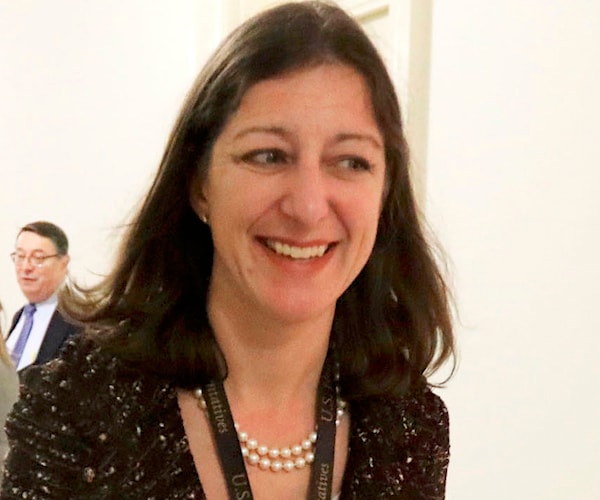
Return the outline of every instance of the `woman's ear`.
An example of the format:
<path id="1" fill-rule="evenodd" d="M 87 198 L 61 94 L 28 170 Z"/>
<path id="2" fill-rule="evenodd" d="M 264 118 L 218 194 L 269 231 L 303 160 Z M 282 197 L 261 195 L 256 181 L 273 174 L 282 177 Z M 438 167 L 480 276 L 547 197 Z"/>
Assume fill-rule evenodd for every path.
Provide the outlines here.
<path id="1" fill-rule="evenodd" d="M 208 200 L 206 194 L 206 184 L 205 179 L 202 179 L 200 174 L 196 174 L 192 181 L 189 196 L 189 202 L 191 207 L 201 220 L 206 224 L 208 223 L 208 212 L 209 214 Z"/>

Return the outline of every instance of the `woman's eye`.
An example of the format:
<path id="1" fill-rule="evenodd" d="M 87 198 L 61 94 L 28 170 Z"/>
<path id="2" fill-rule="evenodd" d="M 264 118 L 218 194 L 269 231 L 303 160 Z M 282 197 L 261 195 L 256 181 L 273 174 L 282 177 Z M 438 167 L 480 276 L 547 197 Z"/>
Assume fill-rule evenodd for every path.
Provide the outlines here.
<path id="1" fill-rule="evenodd" d="M 366 160 L 362 158 L 358 157 L 350 157 L 342 159 L 338 164 L 345 169 L 349 170 L 360 171 L 370 171 L 372 168 L 371 164 Z"/>
<path id="2" fill-rule="evenodd" d="M 257 150 L 249 152 L 241 156 L 241 160 L 247 163 L 251 164 L 255 164 L 264 165 L 285 163 L 287 160 L 287 155 L 283 151 L 275 149 L 269 149 L 265 150 Z"/>

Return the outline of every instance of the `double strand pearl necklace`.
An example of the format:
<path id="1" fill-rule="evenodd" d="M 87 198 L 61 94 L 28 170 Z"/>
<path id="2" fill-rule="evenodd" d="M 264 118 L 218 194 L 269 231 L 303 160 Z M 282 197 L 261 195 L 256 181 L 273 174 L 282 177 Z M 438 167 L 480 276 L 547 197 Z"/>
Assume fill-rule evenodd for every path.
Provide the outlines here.
<path id="1" fill-rule="evenodd" d="M 299 443 L 288 447 L 278 448 L 259 444 L 257 440 L 250 437 L 234 422 L 243 457 L 249 465 L 256 466 L 261 470 L 276 472 L 283 471 L 289 472 L 302 469 L 314 461 L 314 449 L 317 439 L 317 430 L 310 432 L 308 436 Z M 336 383 L 336 425 L 338 425 L 346 409 L 346 402 L 339 396 L 339 384 Z M 207 406 L 201 388 L 196 388 L 193 393 L 201 410 L 207 413 Z"/>

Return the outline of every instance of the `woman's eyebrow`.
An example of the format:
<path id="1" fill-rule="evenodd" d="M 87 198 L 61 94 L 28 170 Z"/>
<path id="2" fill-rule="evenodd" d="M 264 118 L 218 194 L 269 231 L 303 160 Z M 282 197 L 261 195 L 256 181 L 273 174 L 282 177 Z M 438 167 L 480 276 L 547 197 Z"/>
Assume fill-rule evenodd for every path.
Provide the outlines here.
<path id="1" fill-rule="evenodd" d="M 376 136 L 368 133 L 341 133 L 336 136 L 336 142 L 353 141 L 355 140 L 368 142 L 378 149 L 383 149 L 382 143 L 378 140 Z"/>
<path id="2" fill-rule="evenodd" d="M 279 136 L 283 138 L 289 137 L 289 132 L 282 127 L 278 126 L 252 126 L 243 129 L 234 135 L 233 139 L 239 139 L 251 134 L 258 133 L 271 134 Z"/>
<path id="3" fill-rule="evenodd" d="M 243 129 L 234 135 L 234 140 L 239 139 L 251 134 L 258 133 L 271 134 L 286 138 L 291 134 L 285 128 L 278 126 L 253 126 Z M 358 133 L 344 132 L 336 135 L 334 141 L 334 142 L 339 143 L 346 141 L 351 141 L 355 140 L 368 142 L 378 149 L 384 149 L 382 144 L 375 135 L 368 133 Z"/>

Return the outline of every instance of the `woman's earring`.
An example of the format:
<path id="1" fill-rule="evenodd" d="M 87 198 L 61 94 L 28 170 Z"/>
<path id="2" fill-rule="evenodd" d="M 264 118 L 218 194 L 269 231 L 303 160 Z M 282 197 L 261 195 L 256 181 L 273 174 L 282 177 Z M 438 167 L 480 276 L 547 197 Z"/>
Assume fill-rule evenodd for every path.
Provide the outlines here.
<path id="1" fill-rule="evenodd" d="M 206 214 L 202 214 L 200 218 L 203 223 L 207 225 L 208 225 L 208 216 Z"/>

